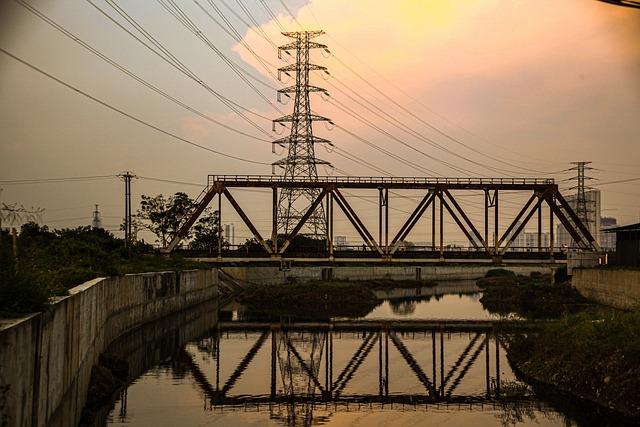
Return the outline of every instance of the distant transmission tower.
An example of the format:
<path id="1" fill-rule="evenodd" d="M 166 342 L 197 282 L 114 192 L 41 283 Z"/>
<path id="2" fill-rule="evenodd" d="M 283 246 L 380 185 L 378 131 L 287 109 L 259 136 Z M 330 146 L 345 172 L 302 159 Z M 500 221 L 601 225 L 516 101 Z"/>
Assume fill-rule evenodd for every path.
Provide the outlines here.
<path id="1" fill-rule="evenodd" d="M 314 143 L 330 143 L 330 141 L 313 135 L 313 121 L 324 121 L 332 123 L 330 119 L 311 113 L 309 92 L 321 92 L 328 95 L 325 89 L 310 85 L 308 72 L 317 70 L 327 72 L 325 67 L 308 63 L 310 49 L 318 48 L 327 49 L 328 46 L 310 41 L 316 37 L 322 35 L 324 31 L 306 31 L 304 32 L 283 32 L 282 34 L 292 39 L 291 43 L 279 47 L 278 57 L 282 59 L 282 51 L 296 51 L 296 63 L 280 68 L 278 74 L 280 79 L 283 72 L 288 75 L 295 72 L 296 76 L 296 84 L 278 91 L 278 101 L 282 94 L 290 98 L 289 93 L 295 93 L 293 114 L 273 120 L 274 131 L 276 123 L 291 122 L 291 131 L 289 136 L 273 141 L 274 152 L 276 144 L 289 149 L 287 157 L 273 163 L 273 167 L 278 166 L 284 169 L 284 178 L 288 181 L 302 180 L 317 181 L 317 164 L 329 165 L 331 163 L 315 158 Z M 278 229 L 285 234 L 289 234 L 321 192 L 321 189 L 287 188 L 281 191 L 278 203 Z M 326 234 L 327 228 L 323 205 L 319 204 L 305 224 L 314 236 L 318 237 Z"/>
<path id="2" fill-rule="evenodd" d="M 571 162 L 571 164 L 575 164 L 576 166 L 568 170 L 577 171 L 577 177 L 571 179 L 577 179 L 577 186 L 570 189 L 577 189 L 576 208 L 576 213 L 584 225 L 589 229 L 589 217 L 590 209 L 587 208 L 586 189 L 590 189 L 590 187 L 585 187 L 585 179 L 592 179 L 589 177 L 585 177 L 585 170 L 593 170 L 593 168 L 585 166 L 592 162 Z"/>
<path id="3" fill-rule="evenodd" d="M 98 209 L 98 204 L 96 204 L 95 207 L 95 211 L 93 212 L 92 223 L 92 228 L 97 229 L 103 228 L 102 227 L 102 221 L 100 217 L 100 213 Z"/>

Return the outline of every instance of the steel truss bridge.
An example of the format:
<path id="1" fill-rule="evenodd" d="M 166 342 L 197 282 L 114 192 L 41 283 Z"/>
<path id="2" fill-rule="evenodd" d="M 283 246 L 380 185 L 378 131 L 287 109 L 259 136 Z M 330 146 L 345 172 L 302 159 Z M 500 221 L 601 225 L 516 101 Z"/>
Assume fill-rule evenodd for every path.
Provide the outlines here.
<path id="1" fill-rule="evenodd" d="M 436 178 L 414 177 L 320 177 L 316 180 L 286 180 L 276 175 L 209 175 L 207 185 L 197 200 L 195 209 L 180 227 L 175 237 L 162 252 L 168 253 L 176 249 L 199 217 L 217 195 L 217 209 L 219 213 L 219 231 L 223 223 L 222 200 L 224 196 L 252 234 L 263 250 L 262 258 L 268 260 L 295 260 L 297 255 L 285 252 L 319 204 L 323 204 L 327 223 L 326 247 L 314 254 L 305 256 L 304 260 L 355 261 L 381 261 L 406 260 L 426 262 L 441 262 L 460 259 L 491 262 L 503 262 L 514 260 L 554 261 L 563 257 L 563 253 L 556 250 L 554 238 L 554 218 L 564 226 L 580 251 L 600 251 L 599 245 L 560 192 L 553 179 L 541 178 Z M 278 196 L 281 191 L 293 188 L 320 189 L 318 195 L 283 242 L 278 240 Z M 271 204 L 272 224 L 268 241 L 259 231 L 249 214 L 254 207 L 242 207 L 232 192 L 241 189 L 270 189 L 272 193 Z M 336 250 L 334 238 L 334 213 L 336 205 L 364 242 L 361 253 Z M 350 190 L 377 192 L 378 225 L 375 231 L 366 226 L 362 213 L 357 211 L 353 202 L 357 198 L 348 194 Z M 398 230 L 390 229 L 390 207 L 403 197 L 394 192 L 407 189 L 420 201 Z M 401 244 L 430 209 L 431 246 L 418 250 L 407 250 Z M 469 241 L 469 248 L 462 251 L 447 251 L 445 245 L 444 221 L 451 218 Z M 527 252 L 511 250 L 514 241 L 535 215 L 537 222 L 537 247 L 528 248 Z M 476 195 L 484 193 L 483 219 L 480 224 L 474 223 L 460 201 L 468 196 Z M 241 250 L 224 252 L 223 237 L 220 231 L 216 256 L 218 261 L 244 259 L 251 255 Z M 500 208 L 503 197 L 515 193 L 519 194 L 524 203 L 507 198 L 511 211 L 514 204 L 520 205 L 516 215 L 506 219 L 506 228 L 499 222 L 505 220 L 508 210 Z M 550 212 L 545 215 L 550 239 L 548 247 L 542 245 L 544 205 Z"/>
<path id="2" fill-rule="evenodd" d="M 200 357 L 182 348 L 179 358 L 204 393 L 205 408 L 253 406 L 267 408 L 274 404 L 318 404 L 351 405 L 355 404 L 462 405 L 481 405 L 517 401 L 526 402 L 532 398 L 527 386 L 516 387 L 512 382 L 501 380 L 502 345 L 493 332 L 493 324 L 489 321 L 404 321 L 398 322 L 364 321 L 346 322 L 285 324 L 222 322 L 213 331 L 212 336 L 198 344 L 199 351 L 210 353 L 215 367 L 200 367 Z M 257 384 L 269 384 L 269 389 L 259 390 L 250 395 L 234 392 L 234 386 L 247 370 L 263 347 L 270 352 L 270 370 L 262 370 L 264 376 L 269 378 L 268 382 L 255 378 L 251 381 Z M 224 356 L 225 345 L 220 338 L 234 334 L 245 336 L 252 345 L 230 374 L 220 374 L 220 361 Z M 371 393 L 349 392 L 349 383 L 358 376 L 358 371 L 367 358 L 377 361 L 378 370 L 370 385 L 373 389 Z M 421 391 L 409 386 L 406 378 L 395 378 L 389 368 L 391 364 L 396 370 L 402 363 L 408 367 L 419 382 Z M 429 348 L 413 355 L 412 341 L 421 342 Z M 475 381 L 465 387 L 465 376 L 475 365 Z M 340 339 L 348 334 L 357 341 L 347 341 Z M 343 355 L 340 362 L 334 361 L 334 353 Z M 449 343 L 453 335 L 458 341 L 455 345 Z M 476 381 L 482 370 L 484 381 Z"/>

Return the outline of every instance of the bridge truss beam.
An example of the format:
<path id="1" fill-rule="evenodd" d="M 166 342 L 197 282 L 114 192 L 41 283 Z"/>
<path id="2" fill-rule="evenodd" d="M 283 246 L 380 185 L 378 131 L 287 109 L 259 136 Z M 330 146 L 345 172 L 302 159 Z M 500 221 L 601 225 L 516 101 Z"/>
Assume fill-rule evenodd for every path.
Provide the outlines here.
<path id="1" fill-rule="evenodd" d="M 216 374 L 212 382 L 194 356 L 183 349 L 179 353 L 180 361 L 192 372 L 194 380 L 204 392 L 205 405 L 215 406 L 240 404 L 248 402 L 270 403 L 285 402 L 379 402 L 386 403 L 415 401 L 423 403 L 456 402 L 468 400 L 491 401 L 501 398 L 500 342 L 493 332 L 493 322 L 482 321 L 460 322 L 367 322 L 359 323 L 269 324 L 219 323 L 211 336 L 215 369 L 206 370 Z M 254 395 L 239 394 L 234 390 L 237 380 L 244 375 L 269 337 L 272 343 L 269 356 L 271 369 L 262 371 L 264 381 L 257 381 L 266 385 L 269 377 L 270 388 Z M 230 375 L 221 374 L 221 359 L 228 360 L 221 348 L 223 332 L 226 337 L 243 335 L 249 344 L 255 338 L 246 333 L 261 333 Z M 377 390 L 373 389 L 367 394 L 353 393 L 348 386 L 366 360 L 377 361 Z M 471 393 L 457 391 L 468 372 L 477 362 L 480 369 L 484 368 L 485 390 Z M 389 367 L 401 365 L 404 361 L 424 389 L 410 393 L 404 390 L 406 382 L 391 373 Z M 418 358 L 413 354 L 411 342 L 424 344 L 430 355 Z M 462 350 L 449 345 L 452 335 L 467 345 Z M 343 334 L 363 341 L 354 351 L 349 339 L 343 339 Z M 390 382 L 400 393 L 390 393 Z M 284 387 L 277 387 L 278 380 L 283 380 Z M 478 360 L 484 351 L 484 364 Z M 280 375 L 275 367 L 280 366 Z"/>
<path id="2" fill-rule="evenodd" d="M 496 178 L 492 179 L 460 178 L 429 178 L 413 177 L 391 178 L 356 177 L 319 177 L 317 181 L 301 180 L 287 181 L 277 176 L 227 176 L 209 175 L 207 186 L 198 199 L 194 210 L 181 227 L 164 252 L 170 252 L 174 250 L 206 207 L 218 196 L 219 226 L 222 230 L 222 195 L 226 198 L 270 258 L 282 258 L 290 244 L 318 206 L 324 205 L 326 214 L 326 234 L 327 250 L 324 256 L 334 261 L 334 204 L 338 207 L 364 242 L 364 246 L 384 260 L 390 260 L 397 255 L 403 242 L 431 206 L 431 250 L 439 256 L 439 261 L 444 261 L 445 255 L 444 233 L 445 210 L 468 240 L 470 250 L 481 253 L 495 262 L 500 262 L 510 255 L 509 250 L 515 240 L 537 212 L 538 252 L 547 254 L 551 261 L 554 257 L 554 217 L 566 228 L 581 251 L 600 251 L 599 245 L 561 194 L 553 179 L 521 178 Z M 291 188 L 314 188 L 317 195 L 280 247 L 278 245 L 278 193 Z M 250 217 L 233 196 L 231 189 L 271 189 L 273 193 L 272 202 L 272 228 L 270 241 L 265 240 Z M 346 190 L 370 190 L 379 192 L 378 205 L 379 217 L 377 238 L 345 195 Z M 390 241 L 389 205 L 395 201 L 393 191 L 414 190 L 421 199 Z M 530 197 L 513 218 L 507 218 L 507 228 L 500 234 L 499 218 L 504 219 L 507 213 L 499 210 L 498 195 L 516 193 Z M 480 191 L 484 192 L 484 224 L 477 224 L 472 219 L 459 200 Z M 550 243 L 548 247 L 541 247 L 543 205 L 548 207 Z M 490 209 L 494 210 L 492 243 L 489 236 Z M 222 233 L 219 233 L 218 258 L 221 259 Z M 436 246 L 436 231 L 440 240 Z M 480 231 L 484 225 L 484 236 Z"/>

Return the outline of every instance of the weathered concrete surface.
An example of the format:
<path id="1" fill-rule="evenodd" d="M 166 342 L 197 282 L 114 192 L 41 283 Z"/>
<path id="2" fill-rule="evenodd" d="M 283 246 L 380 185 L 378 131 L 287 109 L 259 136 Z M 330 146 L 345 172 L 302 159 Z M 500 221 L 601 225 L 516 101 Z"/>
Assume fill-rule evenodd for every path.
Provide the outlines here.
<path id="1" fill-rule="evenodd" d="M 600 265 L 606 264 L 606 256 L 604 253 L 590 252 L 575 251 L 571 251 L 567 253 L 567 273 L 570 277 L 572 274 L 574 269 L 585 268 L 594 268 Z"/>
<path id="2" fill-rule="evenodd" d="M 583 295 L 587 298 L 594 300 L 602 304 L 625 310 L 640 310 L 640 270 L 608 269 L 574 269 L 572 277 L 572 285 Z"/>
<path id="3" fill-rule="evenodd" d="M 11 387 L 0 398 L 0 426 L 76 426 L 85 401 L 92 367 L 109 344 L 122 334 L 136 327 L 217 296 L 217 270 L 154 273 L 97 279 L 72 289 L 69 296 L 57 301 L 45 312 L 33 315 L 0 329 L 0 391 L 5 386 Z"/>
<path id="4" fill-rule="evenodd" d="M 330 278 L 336 280 L 370 280 L 375 279 L 440 281 L 449 280 L 472 280 L 484 277 L 488 270 L 499 268 L 511 270 L 517 274 L 528 275 L 532 272 L 552 273 L 561 265 L 512 265 L 498 266 L 491 264 L 485 265 L 435 265 L 409 266 L 387 265 L 351 266 L 329 266 L 293 265 L 289 270 L 283 271 L 274 266 L 238 266 L 220 267 L 223 271 L 237 280 L 255 284 L 283 284 L 293 281 L 325 280 Z"/>

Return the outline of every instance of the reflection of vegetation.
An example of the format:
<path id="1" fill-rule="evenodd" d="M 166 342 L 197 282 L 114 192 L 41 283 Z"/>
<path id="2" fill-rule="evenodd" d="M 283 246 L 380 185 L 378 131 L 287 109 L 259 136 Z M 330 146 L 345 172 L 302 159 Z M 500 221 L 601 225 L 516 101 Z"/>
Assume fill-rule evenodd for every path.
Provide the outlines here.
<path id="1" fill-rule="evenodd" d="M 539 411 L 546 412 L 544 407 L 539 406 L 536 402 L 531 401 L 529 397 L 534 394 L 530 386 L 523 382 L 515 380 L 504 380 L 499 383 L 500 398 L 498 401 L 501 412 L 495 416 L 504 427 L 513 426 L 517 424 L 525 422 L 526 419 L 537 422 L 535 411 Z M 498 385 L 495 380 L 492 380 L 491 388 L 493 393 L 497 393 Z"/>
<path id="2" fill-rule="evenodd" d="M 416 307 L 416 303 L 413 299 L 407 300 L 389 300 L 389 304 L 391 309 L 392 309 L 393 313 L 400 315 L 409 315 L 415 312 Z"/>
<path id="3" fill-rule="evenodd" d="M 500 420 L 501 425 L 505 427 L 514 426 L 517 424 L 524 423 L 526 419 L 532 421 L 538 425 L 537 419 L 534 411 L 541 408 L 534 407 L 530 402 L 524 402 L 512 401 L 510 402 L 503 402 L 500 406 L 501 412 L 494 416 Z"/>

